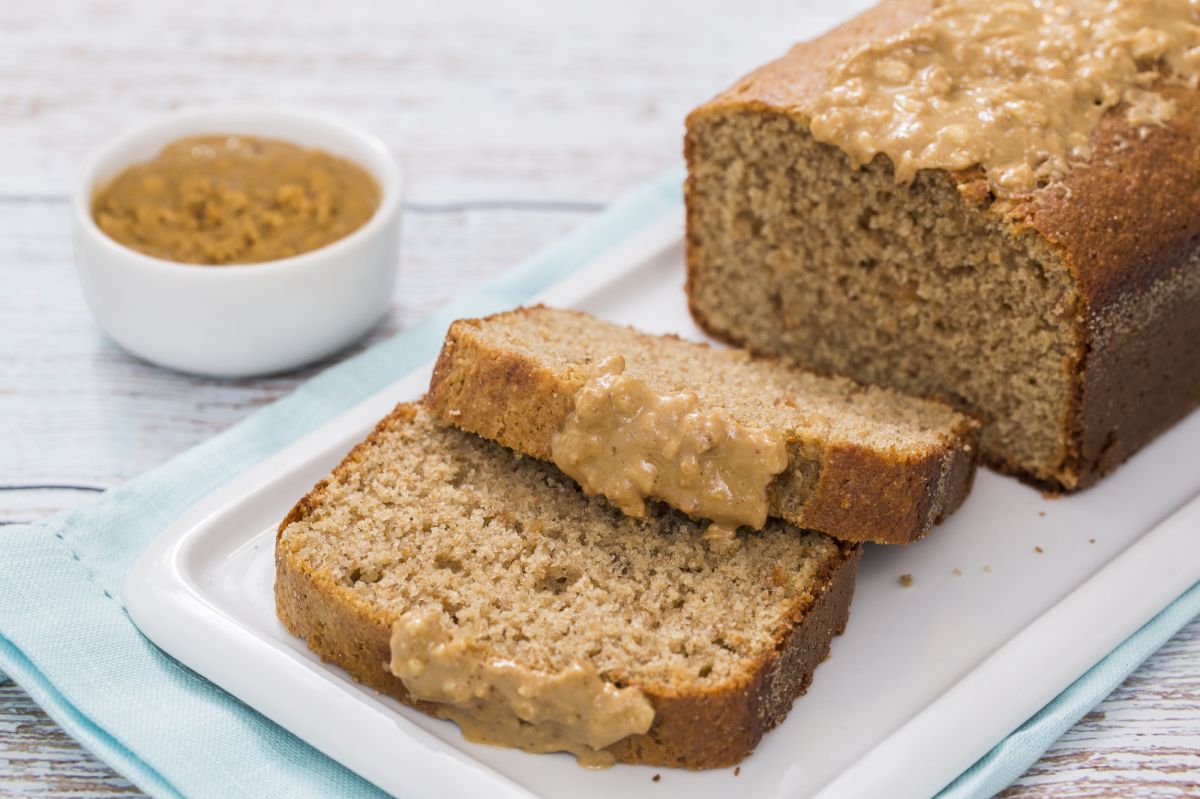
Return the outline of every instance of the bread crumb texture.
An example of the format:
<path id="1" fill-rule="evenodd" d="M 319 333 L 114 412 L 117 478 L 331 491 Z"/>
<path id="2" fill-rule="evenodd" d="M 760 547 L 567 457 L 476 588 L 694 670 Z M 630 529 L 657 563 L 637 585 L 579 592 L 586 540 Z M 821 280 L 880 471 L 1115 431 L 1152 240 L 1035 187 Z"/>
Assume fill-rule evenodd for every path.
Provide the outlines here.
<path id="1" fill-rule="evenodd" d="M 626 376 L 643 382 L 658 393 L 692 392 L 703 407 L 724 409 L 743 425 L 780 431 L 789 439 L 825 444 L 848 443 L 906 453 L 915 457 L 938 449 L 972 426 L 969 420 L 946 405 L 912 397 L 889 389 L 861 385 L 845 378 L 818 374 L 788 367 L 773 358 L 754 358 L 742 350 L 711 347 L 670 336 L 656 336 L 572 310 L 536 307 L 483 319 L 469 333 L 495 349 L 513 351 L 581 386 L 598 364 L 611 355 L 623 356 Z"/>
<path id="2" fill-rule="evenodd" d="M 427 403 L 443 420 L 536 458 L 556 460 L 554 443 L 579 408 L 580 393 L 603 365 L 619 358 L 624 365 L 621 377 L 659 399 L 693 397 L 701 416 L 716 415 L 724 422 L 784 440 L 788 464 L 767 486 L 768 514 L 845 540 L 905 543 L 921 537 L 936 523 L 958 508 L 969 489 L 975 470 L 977 422 L 945 404 L 798 369 L 776 358 L 756 358 L 744 351 L 712 347 L 671 336 L 651 335 L 579 312 L 537 306 L 477 319 L 460 320 L 451 326 L 434 372 Z M 640 457 L 621 470 L 635 483 L 643 478 Z M 691 513 L 688 498 L 655 493 Z M 595 446 L 602 447 L 607 436 L 601 433 Z"/>
<path id="3" fill-rule="evenodd" d="M 980 413 L 987 423 L 980 442 L 992 462 L 1017 464 L 1048 481 L 1061 477 L 1068 454 L 1061 423 L 1070 410 L 1070 373 L 1078 356 L 1073 319 L 1078 300 L 1070 273 L 1034 234 L 1011 235 L 1002 220 L 962 200 L 955 181 L 939 173 L 921 172 L 911 187 L 896 184 L 889 161 L 881 156 L 857 171 L 839 149 L 813 141 L 805 125 L 783 113 L 731 110 L 693 115 L 690 121 L 689 236 L 689 298 L 696 317 L 708 331 L 762 353 L 787 356 L 806 368 L 847 375 L 922 396 L 937 396 Z"/>
<path id="4" fill-rule="evenodd" d="M 423 408 L 402 405 L 292 516 L 280 534 L 276 557 L 288 559 L 294 568 L 316 574 L 344 599 L 391 626 L 409 609 L 433 606 L 450 629 L 490 654 L 535 670 L 557 673 L 576 661 L 591 663 L 605 680 L 668 695 L 741 686 L 802 617 L 828 579 L 856 550 L 772 519 L 761 532 L 741 534 L 738 548 L 715 555 L 701 538 L 704 525 L 656 505 L 643 521 L 625 516 L 602 499 L 589 497 L 553 467 L 434 421 Z"/>

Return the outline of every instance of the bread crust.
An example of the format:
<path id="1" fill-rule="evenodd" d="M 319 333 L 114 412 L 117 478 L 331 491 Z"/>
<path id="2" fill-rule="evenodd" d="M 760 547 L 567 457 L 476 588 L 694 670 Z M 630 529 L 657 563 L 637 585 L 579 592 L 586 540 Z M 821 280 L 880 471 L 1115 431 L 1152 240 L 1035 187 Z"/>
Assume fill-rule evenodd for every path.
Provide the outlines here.
<path id="1" fill-rule="evenodd" d="M 1049 489 L 1071 491 L 1091 486 L 1159 434 L 1200 406 L 1200 185 L 1200 91 L 1161 85 L 1157 90 L 1177 106 L 1170 122 L 1139 132 L 1128 125 L 1119 108 L 1104 117 L 1092 137 L 1093 154 L 1086 168 L 1074 168 L 1061 180 L 1026 196 L 1002 200 L 991 197 L 978 169 L 950 175 L 960 184 L 963 201 L 978 203 L 1003 219 L 1014 236 L 1032 232 L 1055 252 L 1075 279 L 1079 300 L 1074 317 L 1076 353 L 1065 366 L 1071 386 L 1070 409 L 1060 431 L 1064 457 L 1049 479 L 1022 464 L 999 462 L 984 452 L 987 463 Z M 700 118 L 736 111 L 784 115 L 807 127 L 811 102 L 826 86 L 825 65 L 850 48 L 902 31 L 930 10 L 932 0 L 886 0 L 858 17 L 812 41 L 798 44 L 781 58 L 755 70 L 689 116 L 684 148 L 690 171 L 697 151 L 690 132 Z M 696 183 L 690 175 L 684 190 L 688 211 L 687 253 L 689 296 L 697 274 L 700 243 L 694 217 Z M 730 340 L 729 332 L 715 329 L 693 301 L 689 303 L 698 324 L 715 336 Z"/>
<path id="2" fill-rule="evenodd" d="M 700 769 L 730 766 L 749 756 L 765 732 L 778 725 L 810 683 L 814 669 L 828 657 L 831 641 L 846 628 L 861 548 L 853 544 L 841 544 L 841 559 L 820 576 L 819 584 L 809 595 L 799 596 L 789 615 L 791 623 L 777 633 L 775 648 L 739 679 L 710 691 L 681 690 L 668 685 L 628 683 L 639 687 L 655 709 L 655 721 L 647 734 L 631 736 L 608 747 L 619 762 Z M 351 451 L 339 466 L 293 507 L 280 525 L 276 541 L 276 611 L 281 622 L 325 661 L 338 665 L 362 684 L 430 715 L 438 716 L 438 704 L 415 700 L 389 669 L 391 627 L 402 611 L 373 606 L 328 575 L 312 568 L 289 547 L 281 535 L 288 525 L 305 520 L 321 503 L 328 482 L 353 471 L 368 449 L 393 426 L 407 423 L 415 416 L 413 405 L 401 405 L 378 425 L 373 433 Z"/>
<path id="3" fill-rule="evenodd" d="M 842 540 L 897 544 L 914 542 L 962 504 L 973 482 L 977 452 L 974 422 L 968 420 L 941 446 L 916 458 L 847 444 L 829 443 L 819 455 L 789 439 L 789 467 L 769 487 L 770 515 Z M 580 375 L 562 376 L 513 351 L 489 345 L 473 332 L 497 316 L 532 313 L 535 309 L 524 308 L 480 319 L 460 320 L 451 325 L 434 370 L 425 404 L 443 421 L 536 458 L 551 461 L 551 439 L 564 427 L 584 378 Z M 798 475 L 805 467 L 820 469 L 814 486 Z M 797 485 L 812 485 L 799 495 Z"/>

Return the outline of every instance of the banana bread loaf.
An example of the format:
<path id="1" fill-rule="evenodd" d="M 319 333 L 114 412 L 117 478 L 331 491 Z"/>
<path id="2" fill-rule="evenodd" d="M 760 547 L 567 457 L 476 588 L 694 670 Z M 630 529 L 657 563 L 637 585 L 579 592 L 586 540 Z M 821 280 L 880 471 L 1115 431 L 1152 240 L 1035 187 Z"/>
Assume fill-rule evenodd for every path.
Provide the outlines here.
<path id="1" fill-rule="evenodd" d="M 717 555 L 700 537 L 700 525 L 659 505 L 644 521 L 624 516 L 604 500 L 588 497 L 554 467 L 438 422 L 422 406 L 401 405 L 283 520 L 277 537 L 275 594 L 280 621 L 324 659 L 345 668 L 356 680 L 425 712 L 454 719 L 472 739 L 542 751 L 571 750 L 589 764 L 617 761 L 701 769 L 733 764 L 749 754 L 765 732 L 781 722 L 846 623 L 860 548 L 773 520 L 762 532 L 741 535 L 736 549 Z"/>
<path id="2" fill-rule="evenodd" d="M 789 357 L 803 366 L 945 399 L 984 418 L 981 447 L 987 463 L 1053 489 L 1072 490 L 1091 485 L 1200 403 L 1200 93 L 1197 89 L 1197 14 L 1186 0 L 996 4 L 978 0 L 891 0 L 750 74 L 687 119 L 687 288 L 692 315 L 711 334 L 756 352 Z"/>

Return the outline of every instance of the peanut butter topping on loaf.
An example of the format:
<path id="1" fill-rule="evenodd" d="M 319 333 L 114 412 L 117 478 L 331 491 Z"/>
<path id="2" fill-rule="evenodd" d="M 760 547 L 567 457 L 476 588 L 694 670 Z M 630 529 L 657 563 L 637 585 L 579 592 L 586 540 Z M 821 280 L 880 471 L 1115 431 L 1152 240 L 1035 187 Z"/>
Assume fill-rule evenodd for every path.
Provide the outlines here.
<path id="1" fill-rule="evenodd" d="M 401 679 L 414 698 L 443 704 L 438 712 L 457 723 L 468 740 L 517 748 L 536 753 L 567 751 L 573 753 L 583 766 L 608 767 L 616 761 L 606 747 L 630 735 L 647 733 L 654 719 L 655 711 L 640 689 L 632 687 L 619 688 L 602 679 L 590 661 L 574 660 L 562 669 L 549 673 L 531 669 L 506 658 L 490 656 L 486 649 L 457 634 L 446 622 L 440 609 L 428 608 L 406 612 L 392 626 L 390 671 Z"/>
<path id="2" fill-rule="evenodd" d="M 1195 87 L 1200 70 L 1200 13 L 1192 0 L 944 0 L 906 30 L 847 52 L 831 69 L 828 87 L 813 102 L 811 132 L 816 140 L 837 145 L 860 167 L 882 152 L 893 161 L 897 182 L 910 183 L 919 169 L 963 170 L 981 165 L 993 192 L 999 196 L 1022 195 L 1061 178 L 1075 164 L 1092 156 L 1092 134 L 1106 111 L 1122 105 L 1129 125 L 1161 125 L 1175 114 L 1175 103 L 1155 89 L 1160 80 Z"/>
<path id="3" fill-rule="evenodd" d="M 834 80 L 829 66 L 867 47 L 902 36 L 940 8 L 933 0 L 885 0 L 873 9 L 747 75 L 688 117 L 687 245 L 689 305 L 698 324 L 713 336 L 761 354 L 783 356 L 811 369 L 946 400 L 983 418 L 981 444 L 985 462 L 1056 490 L 1077 490 L 1095 482 L 1200 403 L 1200 94 L 1171 64 L 1191 53 L 1169 48 L 1157 63 L 1157 82 L 1145 87 L 1170 105 L 1164 124 L 1130 124 L 1126 106 L 1111 107 L 1092 131 L 1089 161 L 1030 194 L 1000 197 L 984 170 L 920 169 L 911 183 L 898 182 L 888 154 L 858 166 L 841 146 L 815 140 L 810 127 L 816 102 Z"/>
<path id="4" fill-rule="evenodd" d="M 578 481 L 587 493 L 604 495 L 630 517 L 645 517 L 647 497 L 662 500 L 696 518 L 713 520 L 716 529 L 731 535 L 742 524 L 760 530 L 769 515 L 768 486 L 790 463 L 784 437 L 776 430 L 742 425 L 721 408 L 702 409 L 695 391 L 658 392 L 638 378 L 625 374 L 625 359 L 618 355 L 605 357 L 596 365 L 596 372 L 576 393 L 574 406 L 562 431 L 551 439 L 553 462 Z"/>

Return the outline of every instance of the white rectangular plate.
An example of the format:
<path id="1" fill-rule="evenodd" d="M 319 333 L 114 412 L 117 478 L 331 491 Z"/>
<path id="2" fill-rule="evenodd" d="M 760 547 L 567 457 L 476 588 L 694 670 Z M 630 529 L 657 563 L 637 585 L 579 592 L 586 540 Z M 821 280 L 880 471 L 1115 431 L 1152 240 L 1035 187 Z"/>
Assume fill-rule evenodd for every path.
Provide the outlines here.
<path id="1" fill-rule="evenodd" d="M 274 530 L 280 519 L 396 402 L 421 396 L 431 369 L 416 371 L 292 445 L 208 498 L 162 535 L 138 563 L 124 587 L 128 608 L 137 625 L 161 648 L 318 748 L 393 794 L 417 797 L 504 795 L 662 797 L 667 790 L 697 799 L 730 795 L 923 796 L 936 792 L 1200 577 L 1200 500 L 1189 502 L 1200 490 L 1200 414 L 1194 414 L 1097 487 L 1076 496 L 1051 500 L 1010 478 L 982 471 L 964 508 L 918 545 L 867 548 L 849 626 L 784 724 L 768 735 L 741 768 L 697 773 L 628 766 L 588 772 L 566 755 L 535 755 L 467 743 L 449 722 L 436 721 L 356 685 L 342 670 L 320 662 L 275 620 L 272 591 Z M 622 243 L 537 299 L 654 331 L 703 338 L 685 310 L 680 222 L 672 218 Z"/>

